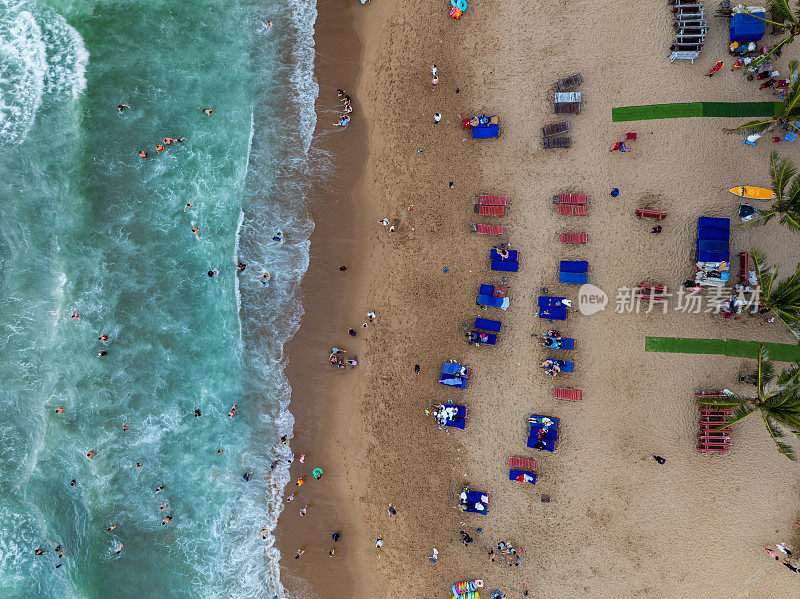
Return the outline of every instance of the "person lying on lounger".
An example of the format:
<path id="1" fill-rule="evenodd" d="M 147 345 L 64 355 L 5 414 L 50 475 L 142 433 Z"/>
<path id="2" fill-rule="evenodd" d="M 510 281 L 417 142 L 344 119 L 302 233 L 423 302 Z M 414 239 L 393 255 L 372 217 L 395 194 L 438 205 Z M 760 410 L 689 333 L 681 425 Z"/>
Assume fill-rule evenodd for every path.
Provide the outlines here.
<path id="1" fill-rule="evenodd" d="M 540 345 L 549 348 L 561 348 L 561 342 L 560 338 L 549 336 L 545 336 L 541 342 L 540 340 Z"/>
<path id="2" fill-rule="evenodd" d="M 501 259 L 505 259 L 509 257 L 509 251 L 504 249 L 500 250 L 496 250 L 498 255 Z"/>
<path id="3" fill-rule="evenodd" d="M 548 359 L 539 364 L 541 368 L 543 368 L 547 369 L 551 368 L 554 364 L 553 360 L 549 359 Z"/>
<path id="4" fill-rule="evenodd" d="M 546 443 L 542 440 L 540 440 L 535 443 L 533 447 L 538 450 L 545 450 L 546 448 Z"/>

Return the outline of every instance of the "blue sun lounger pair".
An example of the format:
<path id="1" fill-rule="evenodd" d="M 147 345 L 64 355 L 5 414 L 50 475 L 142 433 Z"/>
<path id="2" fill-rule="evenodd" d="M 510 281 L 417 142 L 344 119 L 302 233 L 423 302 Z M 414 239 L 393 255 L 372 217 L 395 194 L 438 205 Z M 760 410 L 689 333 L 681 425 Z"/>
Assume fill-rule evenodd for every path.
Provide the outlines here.
<path id="1" fill-rule="evenodd" d="M 530 428 L 530 432 L 527 444 L 528 448 L 552 452 L 556 449 L 558 438 L 558 428 L 559 420 L 558 418 L 539 415 L 531 415 L 529 419 Z"/>
<path id="2" fill-rule="evenodd" d="M 518 254 L 517 250 L 508 250 L 508 256 L 504 258 L 501 256 L 499 251 L 493 248 L 490 252 L 491 270 L 506 272 L 518 272 Z"/>
<path id="3" fill-rule="evenodd" d="M 559 283 L 572 284 L 584 284 L 588 283 L 588 261 L 560 261 Z"/>
<path id="4" fill-rule="evenodd" d="M 536 473 L 523 470 L 510 469 L 509 472 L 509 480 L 517 482 L 528 482 L 532 484 L 536 484 Z"/>
<path id="5" fill-rule="evenodd" d="M 461 492 L 460 501 L 463 511 L 472 513 L 487 514 L 489 507 L 489 498 L 487 493 L 472 491 Z"/>
<path id="6" fill-rule="evenodd" d="M 470 370 L 468 367 L 462 366 L 456 363 L 449 362 L 445 362 L 443 366 L 442 373 L 440 377 L 440 384 L 465 389 L 467 388 Z"/>
<path id="7" fill-rule="evenodd" d="M 503 310 L 507 310 L 509 306 L 510 302 L 508 297 L 495 295 L 497 289 L 501 289 L 491 285 L 482 284 L 480 287 L 480 292 L 478 296 L 477 303 L 484 306 L 495 307 L 501 308 Z"/>
<path id="8" fill-rule="evenodd" d="M 575 340 L 571 338 L 567 338 L 561 337 L 560 342 L 554 337 L 549 336 L 544 338 L 548 340 L 550 344 L 543 346 L 546 348 L 551 349 L 555 349 L 574 350 L 574 346 Z"/>
<path id="9" fill-rule="evenodd" d="M 574 371 L 575 364 L 574 362 L 548 357 L 547 359 L 551 360 L 559 366 L 561 373 L 573 373 Z"/>
<path id="10" fill-rule="evenodd" d="M 468 408 L 464 405 L 452 404 L 444 404 L 436 407 L 434 414 L 439 425 L 439 428 L 445 427 L 449 427 L 461 429 L 465 429 L 467 425 Z"/>
<path id="11" fill-rule="evenodd" d="M 565 320 L 567 315 L 567 306 L 563 302 L 566 298 L 561 297 L 541 296 L 538 299 L 539 312 L 538 317 L 542 319 L 557 320 Z"/>
<path id="12" fill-rule="evenodd" d="M 494 333 L 499 332 L 501 327 L 501 322 L 482 318 L 475 318 L 475 328 L 493 332 L 493 333 L 485 333 L 481 331 L 474 330 L 469 332 L 469 339 L 470 343 L 475 343 L 491 345 L 495 345 L 496 341 L 496 336 Z"/>

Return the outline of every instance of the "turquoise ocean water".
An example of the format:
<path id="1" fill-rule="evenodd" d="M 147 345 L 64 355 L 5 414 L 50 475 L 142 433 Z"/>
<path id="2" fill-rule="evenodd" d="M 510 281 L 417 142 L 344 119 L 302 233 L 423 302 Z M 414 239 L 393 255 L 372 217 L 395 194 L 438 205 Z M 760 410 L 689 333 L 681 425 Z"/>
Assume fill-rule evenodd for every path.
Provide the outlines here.
<path id="1" fill-rule="evenodd" d="M 311 145 L 317 88 L 312 76 L 314 0 L 0 0 L 0 436 L 0 597 L 271 597 L 282 593 L 271 535 L 288 472 L 269 465 L 290 450 L 276 439 L 290 432 L 289 389 L 282 372 L 282 344 L 294 333 L 302 310 L 294 294 L 307 264 L 311 224 L 306 213 L 306 188 L 322 161 Z M 164 137 L 186 137 L 159 154 L 155 147 Z M 174 520 L 162 525 L 164 500 Z M 279 228 L 285 233 L 282 244 L 271 240 Z M 268 288 L 260 283 L 264 271 L 272 275 Z M 237 260 L 247 263 L 244 273 L 236 274 Z M 54 550 L 59 544 L 66 555 L 59 559 Z M 209 119 L 200 108 L 217 109 Z M 118 115 L 117 104 L 132 106 Z"/>

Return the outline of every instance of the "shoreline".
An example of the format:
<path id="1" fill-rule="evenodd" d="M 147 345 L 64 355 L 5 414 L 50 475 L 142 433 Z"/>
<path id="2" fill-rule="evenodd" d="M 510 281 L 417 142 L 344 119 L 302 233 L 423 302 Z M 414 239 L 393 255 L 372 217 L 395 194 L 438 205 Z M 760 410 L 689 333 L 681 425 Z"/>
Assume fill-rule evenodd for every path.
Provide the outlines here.
<path id="1" fill-rule="evenodd" d="M 316 103 L 317 121 L 314 145 L 332 156 L 333 173 L 314 184 L 309 212 L 315 227 L 311 239 L 309 267 L 301 282 L 299 295 L 304 311 L 298 331 L 286 345 L 287 366 L 285 371 L 292 389 L 289 409 L 295 420 L 290 446 L 294 455 L 306 454 L 305 464 L 295 460 L 290 469 L 291 478 L 284 495 L 284 505 L 274 535 L 281 554 L 281 581 L 290 597 L 321 597 L 333 599 L 352 597 L 352 589 L 364 588 L 359 571 L 351 567 L 348 555 L 353 545 L 348 539 L 356 524 L 353 511 L 346 509 L 347 493 L 341 488 L 342 456 L 334 441 L 338 412 L 351 394 L 357 371 L 337 371 L 326 365 L 330 346 L 341 345 L 358 356 L 362 339 L 351 339 L 346 332 L 347 326 L 358 328 L 358 323 L 346 322 L 347 307 L 358 303 L 365 278 L 363 255 L 363 202 L 357 186 L 363 176 L 366 159 L 366 121 L 357 92 L 362 46 L 354 25 L 354 14 L 334 0 L 319 0 L 315 29 L 315 76 L 319 85 L 319 96 Z M 342 88 L 351 96 L 354 110 L 350 126 L 344 130 L 332 126 L 340 103 L 336 95 L 336 88 Z M 323 478 L 317 481 L 311 477 L 311 470 L 317 465 L 324 470 Z M 334 545 L 330 533 L 342 530 L 343 539 Z M 299 517 L 298 510 L 307 503 L 309 507 L 307 517 Z M 299 561 L 293 559 L 298 548 L 307 550 Z M 296 497 L 293 503 L 285 503 L 285 497 L 294 492 Z M 295 482 L 300 476 L 309 482 L 298 488 Z M 335 547 L 336 555 L 329 558 L 328 550 Z M 341 265 L 349 266 L 346 272 L 338 271 Z"/>

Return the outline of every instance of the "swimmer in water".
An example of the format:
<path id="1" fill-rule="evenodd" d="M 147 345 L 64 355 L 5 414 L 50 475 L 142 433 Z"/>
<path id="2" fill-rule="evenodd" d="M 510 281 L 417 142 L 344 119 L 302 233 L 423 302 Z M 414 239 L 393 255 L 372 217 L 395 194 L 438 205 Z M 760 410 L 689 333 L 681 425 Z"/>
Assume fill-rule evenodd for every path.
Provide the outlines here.
<path id="1" fill-rule="evenodd" d="M 120 554 L 123 548 L 123 544 L 120 543 L 115 549 L 115 553 L 118 554 Z"/>
<path id="2" fill-rule="evenodd" d="M 202 109 L 202 112 L 208 116 L 209 117 L 211 117 L 215 109 L 211 109 L 207 108 L 206 109 Z"/>
<path id="3" fill-rule="evenodd" d="M 38 547 L 35 549 L 35 555 L 42 555 L 46 553 L 48 552 Z"/>
<path id="4" fill-rule="evenodd" d="M 118 113 L 122 113 L 123 111 L 123 109 L 130 109 L 130 106 L 126 104 L 121 104 L 117 106 L 118 110 Z"/>
<path id="5" fill-rule="evenodd" d="M 95 457 L 96 453 L 94 450 L 89 450 L 91 451 L 87 452 L 87 457 L 91 458 Z"/>
<path id="6" fill-rule="evenodd" d="M 107 355 L 107 351 L 105 350 L 100 350 L 98 353 L 98 357 L 103 357 Z"/>
<path id="7" fill-rule="evenodd" d="M 156 146 L 156 148 L 159 153 L 165 150 L 165 146 L 160 144 Z"/>
<path id="8" fill-rule="evenodd" d="M 296 480 L 296 484 L 298 487 L 303 485 L 304 484 L 304 480 L 301 476 L 301 478 L 298 478 L 297 482 Z"/>
<path id="9" fill-rule="evenodd" d="M 246 268 L 246 264 L 242 262 L 238 262 L 237 265 L 237 269 L 240 273 L 242 271 Z"/>
<path id="10" fill-rule="evenodd" d="M 136 468 L 139 469 L 142 467 L 142 463 L 141 462 L 137 462 L 135 465 Z"/>
<path id="11" fill-rule="evenodd" d="M 129 427 L 125 424 L 123 422 L 122 426 L 122 430 L 127 432 L 129 429 Z"/>
<path id="12" fill-rule="evenodd" d="M 299 457 L 299 461 L 300 463 L 304 463 L 305 458 L 305 454 L 301 453 Z"/>
<path id="13" fill-rule="evenodd" d="M 173 517 L 168 515 L 162 521 L 162 525 L 164 525 L 167 523 L 172 521 Z"/>
<path id="14" fill-rule="evenodd" d="M 181 143 L 187 138 L 177 138 L 173 140 L 176 142 Z"/>
<path id="15" fill-rule="evenodd" d="M 159 494 L 158 493 L 163 491 L 163 485 L 159 484 L 156 488 L 155 494 Z"/>
<path id="16" fill-rule="evenodd" d="M 184 208 L 184 212 L 186 212 L 188 208 L 189 208 L 193 206 L 193 202 L 190 202 L 186 204 Z"/>
<path id="17" fill-rule="evenodd" d="M 261 285 L 265 286 L 269 286 L 270 278 L 270 274 L 266 272 L 262 275 Z"/>
<path id="18" fill-rule="evenodd" d="M 117 526 L 116 524 L 112 522 L 110 526 L 105 529 L 108 531 L 113 531 Z"/>
<path id="19" fill-rule="evenodd" d="M 107 334 L 103 333 L 104 334 L 101 334 L 98 340 L 105 344 L 108 340 L 108 338 Z"/>
<path id="20" fill-rule="evenodd" d="M 165 137 L 163 141 L 164 145 L 169 145 L 177 140 L 174 139 L 169 137 Z"/>
<path id="21" fill-rule="evenodd" d="M 75 320 L 79 318 L 79 314 L 77 310 L 74 310 L 74 311 L 71 317 L 72 320 Z"/>
<path id="22" fill-rule="evenodd" d="M 237 403 L 234 403 L 228 415 L 229 418 L 233 418 L 235 415 Z"/>
<path id="23" fill-rule="evenodd" d="M 277 466 L 279 462 L 280 461 L 276 460 L 271 464 L 271 470 L 274 470 Z"/>
<path id="24" fill-rule="evenodd" d="M 281 442 L 281 444 L 286 445 L 287 443 L 287 436 L 285 435 L 283 435 L 280 440 Z"/>
<path id="25" fill-rule="evenodd" d="M 245 471 L 242 476 L 245 481 L 249 482 L 251 474 L 251 472 L 247 471 Z"/>
<path id="26" fill-rule="evenodd" d="M 66 411 L 64 407 L 62 406 L 58 406 L 55 411 L 56 411 L 57 414 L 62 414 Z"/>
<path id="27" fill-rule="evenodd" d="M 273 242 L 274 241 L 277 243 L 281 242 L 281 241 L 283 238 L 283 234 L 281 230 L 278 230 L 273 238 Z"/>
<path id="28" fill-rule="evenodd" d="M 218 271 L 216 270 L 211 270 L 207 273 L 210 278 L 213 278 L 218 276 Z"/>
<path id="29" fill-rule="evenodd" d="M 166 508 L 167 504 L 167 502 L 166 501 L 161 503 L 160 510 L 163 511 L 167 511 L 165 512 L 172 511 Z"/>
<path id="30" fill-rule="evenodd" d="M 201 410 L 199 409 L 195 409 L 194 412 L 194 417 L 197 417 L 201 416 Z"/>
<path id="31" fill-rule="evenodd" d="M 223 453 L 223 449 L 221 448 L 217 450 L 216 449 L 215 454 L 219 454 Z"/>
<path id="32" fill-rule="evenodd" d="M 265 25 L 265 30 L 269 30 L 272 26 L 272 22 L 269 20 L 268 20 Z"/>
<path id="33" fill-rule="evenodd" d="M 192 228 L 192 232 L 195 234 L 198 241 L 200 240 L 199 231 L 196 227 L 194 221 L 192 221 L 191 224 Z"/>
<path id="34" fill-rule="evenodd" d="M 74 479 L 73 478 L 70 482 L 70 486 L 73 487 L 77 486 L 76 485 L 76 480 Z"/>
<path id="35" fill-rule="evenodd" d="M 293 493 L 289 495 L 286 500 L 288 502 L 292 502 L 294 499 L 295 494 Z"/>
<path id="36" fill-rule="evenodd" d="M 138 152 L 138 156 L 142 159 L 146 159 L 148 156 L 147 152 L 143 150 L 141 150 Z"/>
<path id="37" fill-rule="evenodd" d="M 265 539 L 266 537 L 266 527 L 260 531 L 260 535 L 262 539 Z"/>

